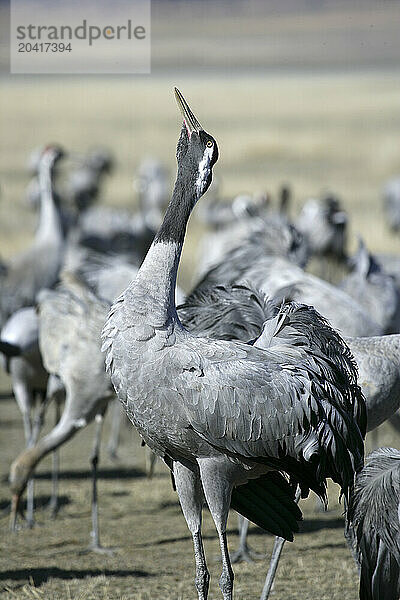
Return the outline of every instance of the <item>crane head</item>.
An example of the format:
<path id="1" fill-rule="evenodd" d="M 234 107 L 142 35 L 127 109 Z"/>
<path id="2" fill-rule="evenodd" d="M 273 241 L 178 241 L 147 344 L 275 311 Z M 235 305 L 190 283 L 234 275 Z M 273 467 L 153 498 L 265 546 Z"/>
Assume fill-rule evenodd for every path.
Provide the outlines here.
<path id="1" fill-rule="evenodd" d="M 178 169 L 189 178 L 189 184 L 194 186 L 195 195 L 198 200 L 205 193 L 212 181 L 212 168 L 218 158 L 218 147 L 214 138 L 204 130 L 190 108 L 180 91 L 175 87 L 175 94 L 177 103 L 183 117 L 183 124 L 180 137 L 177 148 L 177 155 Z"/>
<path id="2" fill-rule="evenodd" d="M 47 166 L 51 168 L 62 158 L 66 155 L 65 151 L 58 145 L 54 144 L 51 144 L 46 146 L 43 150 L 41 157 L 41 162 Z"/>

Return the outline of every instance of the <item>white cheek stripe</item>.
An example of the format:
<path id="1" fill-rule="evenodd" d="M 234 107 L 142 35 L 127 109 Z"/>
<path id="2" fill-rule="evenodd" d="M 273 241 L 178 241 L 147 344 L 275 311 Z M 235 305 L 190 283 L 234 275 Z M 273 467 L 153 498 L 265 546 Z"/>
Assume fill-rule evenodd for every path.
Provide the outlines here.
<path id="1" fill-rule="evenodd" d="M 213 146 L 209 147 L 207 145 L 204 151 L 203 157 L 199 164 L 198 176 L 195 184 L 198 197 L 202 194 L 205 182 L 210 171 L 210 165 L 213 153 L 214 148 Z"/>

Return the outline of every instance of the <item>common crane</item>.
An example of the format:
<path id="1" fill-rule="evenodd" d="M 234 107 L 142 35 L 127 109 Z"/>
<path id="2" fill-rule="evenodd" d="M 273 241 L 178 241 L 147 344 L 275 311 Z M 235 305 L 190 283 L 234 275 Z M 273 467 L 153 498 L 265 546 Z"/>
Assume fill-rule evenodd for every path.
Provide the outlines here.
<path id="1" fill-rule="evenodd" d="M 106 353 L 106 365 L 116 391 L 130 418 L 149 447 L 166 461 L 172 469 L 182 509 L 193 538 L 196 567 L 196 586 L 200 600 L 208 598 L 209 579 L 201 535 L 202 501 L 206 499 L 218 533 L 222 559 L 221 591 L 225 600 L 232 600 L 233 576 L 227 545 L 226 532 L 227 516 L 231 505 L 256 523 L 289 539 L 297 529 L 300 512 L 294 500 L 294 491 L 280 471 L 288 473 L 294 481 L 298 481 L 304 495 L 311 488 L 324 499 L 326 478 L 331 477 L 340 484 L 345 496 L 349 496 L 355 473 L 363 463 L 364 402 L 356 381 L 356 374 L 350 353 L 338 334 L 313 310 L 313 327 L 301 333 L 292 331 L 290 326 L 292 313 L 306 314 L 309 309 L 300 307 L 282 311 L 265 325 L 263 332 L 253 345 L 193 336 L 181 325 L 175 307 L 176 278 L 188 219 L 194 206 L 210 185 L 213 166 L 219 157 L 216 140 L 204 130 L 177 89 L 176 96 L 184 121 L 177 149 L 178 172 L 173 194 L 162 224 L 135 279 L 114 303 L 103 330 L 103 348 Z M 274 332 L 287 324 L 293 336 L 299 336 L 297 348 L 287 353 L 287 346 L 270 345 Z M 322 340 L 329 344 L 329 354 L 312 351 Z"/>
<path id="2" fill-rule="evenodd" d="M 10 485 L 13 496 L 13 507 L 12 516 L 14 521 L 19 508 L 20 499 L 28 481 L 38 463 L 50 452 L 61 446 L 95 418 L 97 423 L 95 441 L 91 458 L 93 480 L 92 491 L 92 540 L 91 549 L 100 552 L 104 551 L 99 540 L 97 508 L 97 472 L 100 438 L 103 418 L 108 403 L 114 396 L 109 379 L 104 370 L 104 359 L 100 349 L 100 333 L 110 305 L 101 301 L 78 280 L 71 275 L 65 274 L 62 285 L 57 290 L 42 292 L 39 304 L 39 341 L 44 364 L 48 372 L 60 380 L 66 391 L 65 406 L 58 424 L 31 448 L 21 453 L 13 463 L 10 470 Z"/>
<path id="3" fill-rule="evenodd" d="M 0 364 L 6 372 L 10 374 L 13 393 L 19 409 L 22 415 L 26 448 L 30 447 L 34 442 L 32 415 L 38 395 L 43 403 L 45 399 L 48 379 L 48 374 L 43 365 L 39 349 L 38 332 L 38 320 L 34 307 L 25 307 L 13 313 L 3 326 L 0 333 Z M 33 480 L 30 480 L 28 485 L 27 504 L 27 523 L 28 527 L 33 527 Z"/>
<path id="4" fill-rule="evenodd" d="M 400 333 L 400 292 L 393 278 L 381 265 L 379 261 L 367 248 L 360 238 L 357 252 L 350 260 L 353 268 L 351 273 L 339 284 L 340 288 L 356 300 L 364 309 L 381 327 L 384 333 Z"/>
<path id="5" fill-rule="evenodd" d="M 26 306 L 34 305 L 37 293 L 42 289 L 52 287 L 57 281 L 63 257 L 64 241 L 61 224 L 57 208 L 54 202 L 52 192 L 52 175 L 55 164 L 63 155 L 63 151 L 55 146 L 48 146 L 41 156 L 39 168 L 40 192 L 40 213 L 39 224 L 32 246 L 21 254 L 12 257 L 8 263 L 5 271 L 0 273 L 0 326 L 15 311 Z"/>

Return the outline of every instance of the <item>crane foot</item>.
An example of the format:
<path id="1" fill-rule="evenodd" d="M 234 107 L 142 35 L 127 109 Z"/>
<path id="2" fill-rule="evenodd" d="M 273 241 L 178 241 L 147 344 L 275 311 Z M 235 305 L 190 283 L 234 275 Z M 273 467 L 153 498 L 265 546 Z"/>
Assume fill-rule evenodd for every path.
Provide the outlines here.
<path id="1" fill-rule="evenodd" d="M 80 555 L 83 555 L 92 552 L 99 554 L 109 555 L 110 556 L 114 555 L 117 548 L 110 548 L 104 547 L 100 544 L 90 544 L 86 549 L 79 552 Z"/>
<path id="2" fill-rule="evenodd" d="M 246 544 L 244 547 L 239 547 L 237 551 L 236 551 L 230 555 L 231 560 L 232 564 L 244 562 L 250 563 L 258 560 L 262 560 L 266 558 L 266 554 L 259 553 L 253 550 Z"/>

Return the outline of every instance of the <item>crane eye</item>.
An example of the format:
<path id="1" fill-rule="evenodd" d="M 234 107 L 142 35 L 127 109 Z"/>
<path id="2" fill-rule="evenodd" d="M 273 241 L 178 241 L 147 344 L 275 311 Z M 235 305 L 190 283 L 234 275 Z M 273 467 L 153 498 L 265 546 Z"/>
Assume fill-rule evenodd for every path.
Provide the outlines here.
<path id="1" fill-rule="evenodd" d="M 206 144 L 207 147 L 211 147 L 213 146 L 213 142 L 210 140 L 208 140 Z"/>

